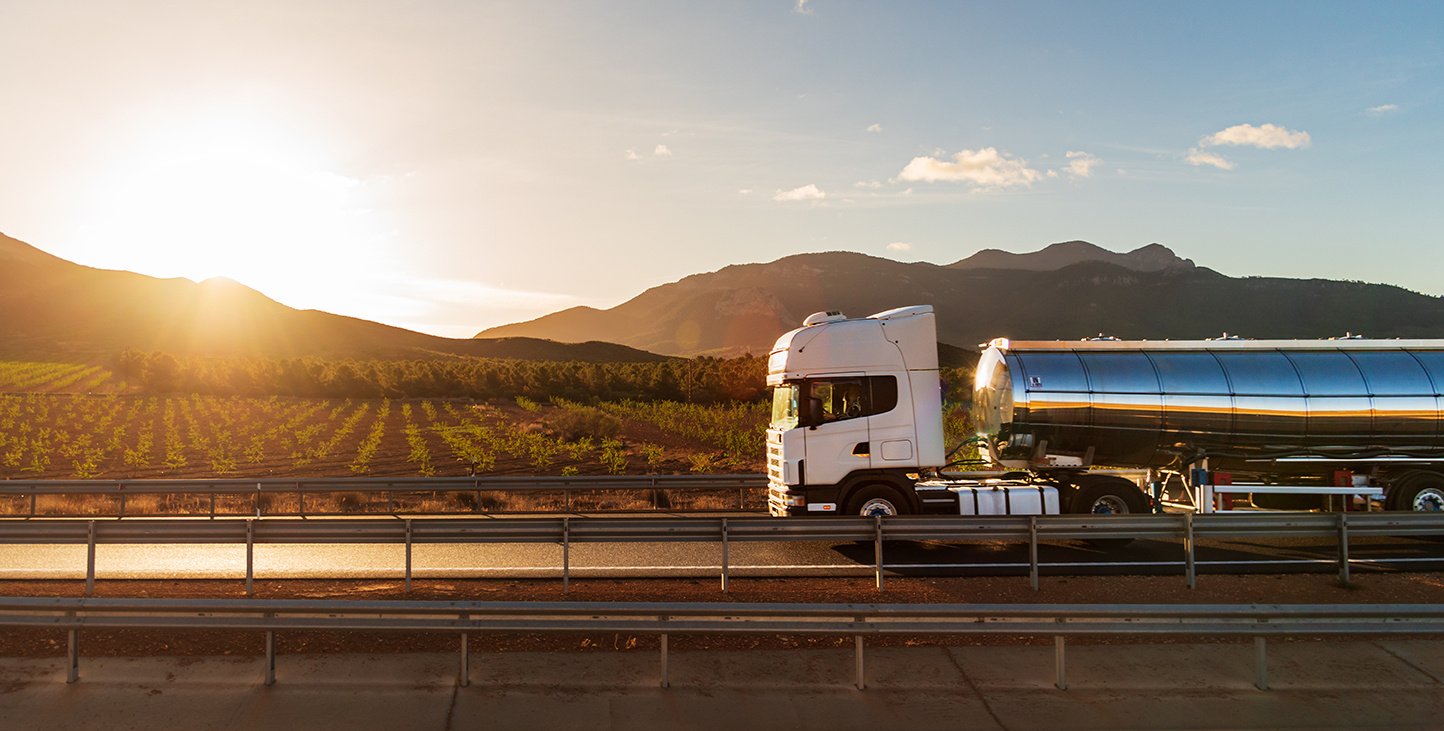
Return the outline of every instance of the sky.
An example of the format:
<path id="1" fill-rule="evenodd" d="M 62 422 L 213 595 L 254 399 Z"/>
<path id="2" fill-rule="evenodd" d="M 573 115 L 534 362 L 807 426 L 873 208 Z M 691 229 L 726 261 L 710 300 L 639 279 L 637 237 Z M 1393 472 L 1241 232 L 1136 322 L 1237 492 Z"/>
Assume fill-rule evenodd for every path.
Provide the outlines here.
<path id="1" fill-rule="evenodd" d="M 0 0 L 0 231 L 82 264 L 162 276 L 231 277 L 291 306 L 326 310 L 455 337 L 577 305 L 612 307 L 651 287 L 702 271 L 812 251 L 849 250 L 901 260 L 948 264 L 985 247 L 1021 252 L 1079 238 L 1119 252 L 1156 242 L 1224 274 L 1329 278 L 1391 283 L 1432 295 L 1444 295 L 1444 3 L 872 2 L 781 0 L 746 2 L 97 2 Z"/>

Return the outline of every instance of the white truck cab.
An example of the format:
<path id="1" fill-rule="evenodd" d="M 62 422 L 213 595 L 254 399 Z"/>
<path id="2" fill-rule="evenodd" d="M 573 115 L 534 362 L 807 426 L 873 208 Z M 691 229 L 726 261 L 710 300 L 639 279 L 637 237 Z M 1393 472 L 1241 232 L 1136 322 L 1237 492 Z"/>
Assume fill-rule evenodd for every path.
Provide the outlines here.
<path id="1" fill-rule="evenodd" d="M 821 312 L 808 317 L 802 327 L 780 336 L 769 355 L 767 383 L 773 390 L 772 420 L 767 433 L 770 509 L 775 514 L 864 512 L 870 501 L 886 501 L 888 513 L 919 511 L 913 483 L 920 470 L 944 466 L 941 395 L 934 314 L 930 305 L 892 309 L 863 318 L 847 318 L 836 312 Z M 896 504 L 900 496 L 908 505 Z"/>

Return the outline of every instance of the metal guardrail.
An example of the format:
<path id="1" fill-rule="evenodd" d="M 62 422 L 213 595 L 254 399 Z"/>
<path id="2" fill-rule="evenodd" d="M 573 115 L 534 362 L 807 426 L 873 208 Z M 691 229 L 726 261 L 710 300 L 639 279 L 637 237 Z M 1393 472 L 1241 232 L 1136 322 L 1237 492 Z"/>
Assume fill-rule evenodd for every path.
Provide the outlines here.
<path id="1" fill-rule="evenodd" d="M 667 637 L 672 634 L 810 634 L 854 636 L 856 687 L 864 688 L 864 637 L 887 635 L 976 635 L 1051 636 L 1055 638 L 1055 685 L 1066 690 L 1066 636 L 1127 635 L 1254 636 L 1256 685 L 1265 690 L 1268 684 L 1265 637 L 1292 635 L 1411 635 L 1444 633 L 1444 606 L 1429 604 L 1387 605 L 1091 605 L 669 603 L 278 600 L 0 597 L 0 627 L 62 629 L 68 632 L 68 683 L 79 679 L 79 631 L 96 628 L 220 630 L 259 630 L 265 633 L 265 684 L 275 682 L 275 632 L 316 630 L 442 632 L 461 635 L 459 685 L 469 684 L 468 632 L 622 632 L 660 636 L 660 685 L 669 686 Z"/>
<path id="2" fill-rule="evenodd" d="M 695 475 L 487 476 L 465 477 L 394 477 L 222 479 L 52 480 L 0 480 L 0 498 L 28 499 L 29 514 L 14 517 L 36 517 L 39 496 L 107 496 L 117 500 L 119 517 L 127 516 L 127 498 L 142 495 L 181 495 L 209 497 L 209 514 L 215 517 L 217 496 L 237 496 L 249 498 L 248 515 L 315 515 L 342 514 L 338 511 L 307 510 L 306 496 L 346 493 L 388 497 L 387 513 L 395 512 L 394 494 L 438 493 L 475 495 L 472 509 L 463 512 L 478 512 L 484 493 L 562 494 L 564 511 L 571 512 L 573 495 L 626 490 L 652 490 L 653 509 L 662 509 L 657 500 L 657 491 L 708 492 L 738 490 L 737 510 L 743 509 L 748 491 L 766 491 L 766 474 L 701 474 Z M 296 496 L 296 511 L 281 511 L 271 505 L 277 496 Z M 507 512 L 489 508 L 486 512 Z"/>
<path id="3" fill-rule="evenodd" d="M 734 542 L 851 541 L 873 543 L 875 584 L 882 590 L 885 581 L 884 544 L 889 541 L 941 541 L 962 542 L 992 540 L 1028 542 L 1030 582 L 1035 590 L 1040 586 L 1039 542 L 1053 540 L 1181 539 L 1185 579 L 1191 589 L 1196 585 L 1196 541 L 1202 538 L 1281 537 L 1335 538 L 1340 581 L 1350 581 L 1350 536 L 1444 536 L 1444 513 L 1383 513 L 1283 514 L 1136 515 L 823 517 L 790 519 L 738 517 L 583 518 L 579 517 L 379 519 L 169 519 L 0 521 L 0 545 L 35 544 L 87 545 L 86 595 L 93 593 L 97 544 L 244 544 L 246 548 L 246 588 L 249 596 L 254 588 L 254 544 L 400 544 L 405 546 L 404 583 L 409 592 L 412 579 L 412 549 L 415 544 L 491 543 L 553 543 L 562 546 L 561 576 L 565 593 L 570 585 L 570 546 L 575 543 L 710 542 L 721 546 L 721 590 L 729 587 L 729 545 Z"/>

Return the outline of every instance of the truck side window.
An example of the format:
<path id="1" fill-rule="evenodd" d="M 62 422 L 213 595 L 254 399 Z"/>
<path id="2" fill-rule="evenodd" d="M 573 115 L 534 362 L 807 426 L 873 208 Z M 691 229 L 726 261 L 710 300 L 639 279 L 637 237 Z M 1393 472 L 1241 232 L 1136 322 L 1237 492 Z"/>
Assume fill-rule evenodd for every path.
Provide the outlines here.
<path id="1" fill-rule="evenodd" d="M 846 378 L 809 380 L 809 398 L 819 400 L 821 407 L 821 424 L 875 415 L 890 411 L 897 406 L 898 396 L 897 379 L 892 376 L 874 376 L 862 378 Z"/>
<path id="2" fill-rule="evenodd" d="M 898 401 L 898 385 L 897 378 L 893 376 L 871 376 L 866 379 L 870 385 L 871 397 L 871 408 L 868 415 L 876 415 L 888 412 L 896 408 Z"/>
<path id="3" fill-rule="evenodd" d="M 812 382 L 811 398 L 821 400 L 822 410 L 822 424 L 862 416 L 866 413 L 866 392 L 862 378 L 820 380 Z"/>

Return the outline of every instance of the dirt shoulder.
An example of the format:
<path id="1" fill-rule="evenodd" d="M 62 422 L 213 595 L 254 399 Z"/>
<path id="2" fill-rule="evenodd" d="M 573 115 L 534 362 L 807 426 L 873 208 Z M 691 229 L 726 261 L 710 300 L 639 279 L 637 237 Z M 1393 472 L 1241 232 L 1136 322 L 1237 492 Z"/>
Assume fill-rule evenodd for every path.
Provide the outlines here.
<path id="1" fill-rule="evenodd" d="M 889 578 L 884 591 L 878 591 L 869 579 L 735 579 L 725 595 L 716 581 L 677 579 L 588 580 L 575 582 L 565 597 L 557 580 L 422 580 L 407 594 L 400 581 L 310 580 L 258 581 L 255 590 L 258 598 L 337 599 L 415 599 L 505 601 L 893 603 L 1098 603 L 1157 604 L 1444 603 L 1444 574 L 1438 573 L 1367 574 L 1345 587 L 1326 575 L 1200 576 L 1197 589 L 1189 590 L 1180 576 L 1046 577 L 1036 593 L 1023 578 L 997 577 Z M 260 632 L 95 630 L 81 632 L 82 654 L 96 656 L 254 656 L 263 652 Z M 279 632 L 279 653 L 447 652 L 456 649 L 456 637 L 447 633 Z M 640 650 L 657 648 L 657 638 L 648 635 L 479 633 L 471 636 L 471 646 L 479 652 L 609 650 Z M 234 581 L 102 581 L 97 584 L 96 597 L 244 598 L 244 585 Z M 824 647 L 850 646 L 850 636 L 674 636 L 670 645 L 677 650 Z M 25 628 L 0 631 L 0 656 L 51 656 L 65 654 L 66 638 L 64 631 Z M 981 645 L 1049 642 L 1047 638 L 958 636 L 954 637 L 879 637 L 868 642 L 877 645 Z M 0 581 L 0 596 L 82 596 L 85 584 L 75 581 Z M 1196 638 L 1144 638 L 1148 643 L 1200 641 Z M 1126 642 L 1130 639 L 1080 638 L 1078 642 Z M 1228 637 L 1201 641 L 1232 642 Z"/>

